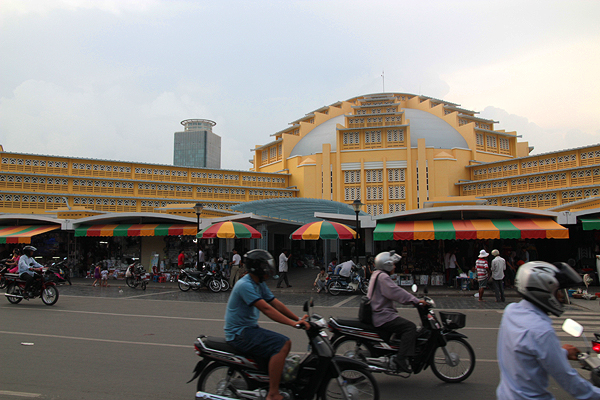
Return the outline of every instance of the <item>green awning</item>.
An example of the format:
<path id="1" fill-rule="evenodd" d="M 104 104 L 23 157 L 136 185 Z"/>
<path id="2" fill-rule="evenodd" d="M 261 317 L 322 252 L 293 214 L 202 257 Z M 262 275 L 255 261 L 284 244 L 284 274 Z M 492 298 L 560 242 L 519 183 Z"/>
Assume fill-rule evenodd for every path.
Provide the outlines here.
<path id="1" fill-rule="evenodd" d="M 592 218 L 588 219 L 579 219 L 582 223 L 583 230 L 600 230 L 600 218 Z"/>

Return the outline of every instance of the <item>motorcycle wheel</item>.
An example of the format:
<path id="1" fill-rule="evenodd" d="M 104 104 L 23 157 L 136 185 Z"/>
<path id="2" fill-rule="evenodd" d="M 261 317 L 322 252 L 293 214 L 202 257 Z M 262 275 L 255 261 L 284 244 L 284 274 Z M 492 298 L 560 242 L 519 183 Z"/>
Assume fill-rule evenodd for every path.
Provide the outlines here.
<path id="1" fill-rule="evenodd" d="M 225 279 L 221 279 L 220 281 L 221 285 L 221 291 L 228 291 L 230 287 L 230 286 L 229 282 Z"/>
<path id="2" fill-rule="evenodd" d="M 126 277 L 126 284 L 131 288 L 135 288 L 137 285 L 134 277 Z"/>
<path id="3" fill-rule="evenodd" d="M 147 286 L 147 282 L 145 281 L 144 280 L 141 284 L 142 291 L 143 290 L 145 291 Z"/>
<path id="4" fill-rule="evenodd" d="M 333 344 L 335 354 L 358 360 L 365 362 L 365 357 L 371 357 L 370 350 L 365 346 L 356 340 L 351 338 L 342 338 Z"/>
<path id="5" fill-rule="evenodd" d="M 208 287 L 211 292 L 216 293 L 220 291 L 221 291 L 221 282 L 215 279 L 211 279 L 208 283 Z"/>
<path id="6" fill-rule="evenodd" d="M 368 293 L 368 282 L 364 282 L 362 283 L 361 284 L 360 289 L 363 295 L 367 295 Z"/>
<path id="7" fill-rule="evenodd" d="M 44 289 L 42 289 L 41 294 L 41 298 L 44 304 L 51 306 L 53 305 L 58 301 L 59 295 L 58 289 L 54 286 L 49 286 Z"/>
<path id="8" fill-rule="evenodd" d="M 336 296 L 340 293 L 341 287 L 341 285 L 337 282 L 333 281 L 335 282 L 331 282 L 328 287 L 328 291 L 331 295 Z"/>
<path id="9" fill-rule="evenodd" d="M 234 394 L 229 385 L 239 390 L 249 390 L 249 383 L 245 376 L 234 367 L 227 386 L 228 372 L 231 367 L 218 363 L 211 364 L 203 370 L 199 377 L 197 387 L 197 391 L 201 391 L 235 399 Z"/>
<path id="10" fill-rule="evenodd" d="M 340 377 L 346 384 L 346 389 L 350 395 L 350 399 L 369 400 L 379 400 L 379 391 L 378 386 L 371 373 L 365 370 L 359 370 L 349 366 L 347 367 L 341 367 Z M 329 377 L 323 386 L 319 398 L 325 400 L 334 400 L 346 398 L 336 377 Z"/>
<path id="11" fill-rule="evenodd" d="M 187 282 L 188 282 L 188 278 L 186 277 L 183 278 L 178 280 L 185 282 L 183 283 L 178 281 L 178 286 L 181 291 L 185 292 L 189 291 L 191 287 Z"/>
<path id="12" fill-rule="evenodd" d="M 6 287 L 7 286 L 7 282 L 4 276 L 1 276 L 0 279 L 0 289 L 2 289 Z"/>
<path id="13" fill-rule="evenodd" d="M 6 293 L 9 294 L 21 295 L 21 291 L 16 284 L 12 283 L 14 284 L 9 284 Z M 22 301 L 22 298 L 6 297 L 8 301 L 12 304 L 17 304 Z"/>
<path id="14" fill-rule="evenodd" d="M 439 347 L 435 350 L 431 366 L 433 373 L 440 379 L 445 382 L 452 383 L 456 383 L 461 382 L 468 378 L 473 371 L 475 366 L 475 354 L 468 342 L 461 338 L 454 338 L 452 339 L 447 339 L 447 343 L 445 347 Z M 447 360 L 444 348 L 445 348 L 451 360 Z"/>

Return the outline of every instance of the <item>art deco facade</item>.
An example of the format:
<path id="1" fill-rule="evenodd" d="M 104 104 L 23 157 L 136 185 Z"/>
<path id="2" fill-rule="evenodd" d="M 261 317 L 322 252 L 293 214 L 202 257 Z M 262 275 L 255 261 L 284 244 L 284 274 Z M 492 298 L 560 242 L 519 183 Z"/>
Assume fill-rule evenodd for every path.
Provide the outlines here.
<path id="1" fill-rule="evenodd" d="M 477 117 L 476 112 L 464 109 L 456 104 L 423 96 L 400 93 L 387 93 L 357 97 L 320 108 L 291 123 L 289 127 L 272 135 L 275 140 L 254 149 L 254 170 L 261 172 L 285 172 L 290 174 L 289 184 L 299 188 L 299 196 L 347 202 L 359 199 L 366 204 L 364 210 L 372 216 L 422 208 L 434 205 L 447 205 L 472 202 L 492 205 L 547 209 L 592 196 L 597 196 L 600 188 L 600 146 L 595 145 L 529 157 L 529 143 L 518 141 L 517 134 L 494 129 L 495 121 Z"/>

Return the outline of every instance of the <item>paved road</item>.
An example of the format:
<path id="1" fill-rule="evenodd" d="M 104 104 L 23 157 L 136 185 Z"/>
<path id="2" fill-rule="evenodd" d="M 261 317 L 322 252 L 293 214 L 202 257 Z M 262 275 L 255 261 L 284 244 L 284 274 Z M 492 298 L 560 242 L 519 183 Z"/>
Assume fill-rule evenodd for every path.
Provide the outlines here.
<path id="1" fill-rule="evenodd" d="M 195 391 L 193 383 L 185 385 L 197 360 L 192 347 L 195 336 L 201 334 L 221 336 L 227 293 L 212 294 L 205 290 L 183 293 L 176 289 L 150 286 L 146 291 L 113 285 L 109 288 L 94 288 L 82 285 L 60 286 L 61 296 L 56 306 L 47 307 L 38 299 L 14 306 L 0 298 L 0 399 L 16 399 L 25 397 L 47 399 L 192 399 Z M 397 398 L 399 388 L 405 397 L 413 399 L 463 399 L 466 394 L 475 398 L 491 398 L 499 379 L 495 350 L 497 330 L 503 307 L 492 301 L 481 303 L 470 297 L 449 296 L 436 298 L 438 308 L 462 310 L 467 316 L 467 327 L 463 330 L 477 353 L 477 366 L 472 376 L 463 384 L 449 385 L 437 380 L 429 370 L 408 379 L 377 375 L 383 399 Z M 325 316 L 355 316 L 359 296 L 343 296 L 315 295 L 315 311 Z M 292 352 L 303 353 L 306 349 L 305 333 L 262 319 L 262 325 L 290 336 L 294 344 Z M 582 322 L 590 330 L 600 330 L 597 312 L 572 304 L 566 314 Z M 279 293 L 278 297 L 299 313 L 308 293 Z M 403 315 L 416 321 L 416 312 L 408 308 L 401 311 Z M 569 398 L 554 384 L 552 389 L 559 399 Z M 562 321 L 556 318 L 557 330 Z M 30 347 L 21 343 L 34 343 Z M 568 339 L 560 332 L 561 338 Z"/>

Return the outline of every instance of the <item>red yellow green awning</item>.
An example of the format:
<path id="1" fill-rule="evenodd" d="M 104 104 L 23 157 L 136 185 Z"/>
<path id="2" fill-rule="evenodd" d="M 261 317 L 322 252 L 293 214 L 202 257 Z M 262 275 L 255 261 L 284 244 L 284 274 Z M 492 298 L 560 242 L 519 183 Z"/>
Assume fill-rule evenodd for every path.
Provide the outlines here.
<path id="1" fill-rule="evenodd" d="M 568 239 L 568 229 L 549 219 L 537 218 L 539 219 L 488 219 L 466 220 L 445 220 L 411 221 L 381 222 L 377 224 L 373 234 L 376 241 L 393 240 L 458 240 L 481 239 L 543 239 L 547 238 Z"/>
<path id="2" fill-rule="evenodd" d="M 75 229 L 75 237 L 113 237 L 136 236 L 167 236 L 190 235 L 196 235 L 198 226 L 189 224 L 109 224 L 107 225 L 88 225 L 80 226 Z"/>
<path id="3" fill-rule="evenodd" d="M 9 243 L 30 243 L 33 236 L 61 228 L 60 225 L 28 225 L 26 226 L 0 226 L 0 244 Z"/>

